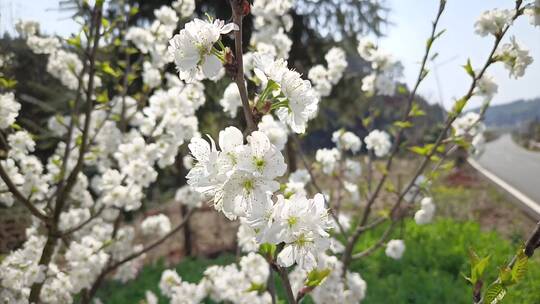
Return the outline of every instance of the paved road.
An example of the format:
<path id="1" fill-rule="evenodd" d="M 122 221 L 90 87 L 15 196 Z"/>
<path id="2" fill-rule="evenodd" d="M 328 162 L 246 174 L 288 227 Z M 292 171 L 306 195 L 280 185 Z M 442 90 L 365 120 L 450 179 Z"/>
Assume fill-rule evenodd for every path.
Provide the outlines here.
<path id="1" fill-rule="evenodd" d="M 477 160 L 480 165 L 524 194 L 540 205 L 540 153 L 528 151 L 514 142 L 509 134 L 505 134 L 496 140 L 486 144 L 485 151 Z"/>

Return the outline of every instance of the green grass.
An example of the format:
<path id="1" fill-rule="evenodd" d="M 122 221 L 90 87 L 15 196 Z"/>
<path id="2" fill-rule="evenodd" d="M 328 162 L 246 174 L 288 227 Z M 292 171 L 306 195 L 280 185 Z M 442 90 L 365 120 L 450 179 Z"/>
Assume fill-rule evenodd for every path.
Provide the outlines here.
<path id="1" fill-rule="evenodd" d="M 474 247 L 480 255 L 490 254 L 492 258 L 488 272 L 489 282 L 495 278 L 498 266 L 506 263 L 517 247 L 495 233 L 482 232 L 477 224 L 468 222 L 462 223 L 447 219 L 438 221 L 432 225 L 420 226 L 411 221 L 407 222 L 397 234 L 403 234 L 407 248 L 402 260 L 396 261 L 385 256 L 382 250 L 369 257 L 351 264 L 353 271 L 359 272 L 368 284 L 367 299 L 362 303 L 471 303 L 471 288 L 466 283 L 461 273 L 468 274 L 468 248 Z M 161 273 L 165 268 L 162 262 L 145 267 L 137 279 L 124 285 L 116 282 L 110 282 L 99 292 L 99 297 L 107 304 L 135 303 L 144 298 L 144 290 L 152 290 L 158 295 L 158 284 Z M 529 263 L 529 270 L 524 281 L 511 288 L 503 303 L 540 303 L 540 264 L 536 259 Z M 205 259 L 186 259 L 175 268 L 185 281 L 198 282 L 206 266 L 214 264 L 227 264 L 234 261 L 234 256 L 227 254 L 213 260 Z M 361 250 L 376 240 L 380 234 L 378 230 L 363 235 L 357 249 Z M 160 296 L 160 303 L 167 303 L 166 299 Z"/>
<path id="2" fill-rule="evenodd" d="M 386 257 L 382 250 L 364 260 L 355 262 L 352 266 L 353 270 L 359 272 L 368 283 L 367 297 L 364 303 L 471 303 L 471 287 L 469 287 L 461 274 L 469 274 L 468 249 L 473 247 L 481 256 L 490 255 L 491 260 L 487 275 L 487 282 L 491 282 L 496 277 L 498 266 L 505 265 L 517 248 L 493 232 L 488 233 L 482 232 L 477 224 L 469 222 L 461 223 L 451 220 L 440 220 L 431 225 L 419 226 L 411 221 L 407 222 L 402 231 L 407 247 L 404 255 L 401 260 L 396 261 Z M 531 260 L 526 279 L 510 289 L 503 303 L 540 303 L 540 293 L 537 289 L 540 285 L 540 263 Z M 359 246 L 359 250 L 375 240 L 377 233 L 373 231 L 363 239 Z"/>

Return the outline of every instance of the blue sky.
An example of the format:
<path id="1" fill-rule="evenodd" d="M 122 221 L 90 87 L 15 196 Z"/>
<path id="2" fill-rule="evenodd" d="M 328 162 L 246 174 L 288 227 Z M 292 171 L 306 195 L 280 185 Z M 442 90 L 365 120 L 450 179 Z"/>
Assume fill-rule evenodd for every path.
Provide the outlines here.
<path id="1" fill-rule="evenodd" d="M 474 67 L 478 67 L 484 62 L 493 42 L 491 38 L 474 35 L 474 22 L 483 11 L 496 7 L 503 8 L 512 8 L 514 1 L 510 0 L 448 0 L 447 9 L 441 19 L 440 29 L 446 28 L 447 32 L 434 44 L 434 51 L 440 52 L 435 64 L 439 67 L 431 69 L 431 73 L 421 86 L 419 92 L 431 102 L 442 102 L 448 109 L 451 105 L 454 99 L 463 95 L 471 81 L 461 67 L 470 56 Z M 391 9 L 390 20 L 393 24 L 386 29 L 387 36 L 379 41 L 381 46 L 392 51 L 405 67 L 404 81 L 412 85 L 416 78 L 426 39 L 430 31 L 430 23 L 436 12 L 439 0 L 386 0 Z M 517 80 L 509 78 L 505 69 L 499 64 L 490 68 L 489 73 L 494 76 L 499 85 L 499 92 L 492 104 L 499 104 L 522 98 L 528 99 L 540 96 L 540 27 L 533 28 L 525 17 L 517 21 L 510 33 L 515 35 L 530 51 L 535 60 L 524 77 Z M 12 23 L 19 18 L 36 20 L 42 23 L 42 27 L 45 32 L 66 35 L 76 30 L 76 24 L 70 20 L 67 12 L 58 11 L 58 0 L 0 0 L 0 31 L 12 30 Z M 481 99 L 472 99 L 468 107 L 477 106 L 481 103 Z M 439 79 L 440 86 L 437 86 L 436 73 Z"/>
<path id="2" fill-rule="evenodd" d="M 446 10 L 441 18 L 440 29 L 448 29 L 443 36 L 434 44 L 434 51 L 440 53 L 434 65 L 440 64 L 436 69 L 441 87 L 441 94 L 444 105 L 448 108 L 452 105 L 454 99 L 464 95 L 470 84 L 470 79 L 462 67 L 470 56 L 474 68 L 478 68 L 483 65 L 493 44 L 493 39 L 489 37 L 480 37 L 474 33 L 474 24 L 477 18 L 483 11 L 493 8 L 512 8 L 515 2 L 511 0 L 448 0 Z M 418 73 L 419 65 L 425 46 L 425 41 L 431 30 L 431 22 L 436 14 L 439 0 L 389 0 L 388 5 L 392 10 L 389 17 L 394 24 L 387 29 L 388 36 L 380 40 L 380 44 L 394 53 L 403 63 L 405 67 L 405 80 L 410 86 L 414 83 Z M 496 80 L 499 85 L 499 92 L 494 98 L 491 104 L 499 104 L 522 98 L 528 99 L 540 96 L 540 27 L 532 27 L 528 21 L 528 17 L 521 17 L 514 25 L 509 34 L 515 35 L 517 39 L 530 50 L 530 54 L 535 60 L 529 67 L 524 77 L 517 80 L 509 78 L 506 70 L 499 64 L 492 66 L 488 71 Z M 435 69 L 431 68 L 431 73 L 419 89 L 420 94 L 427 98 L 432 102 L 439 102 L 439 91 L 435 75 Z M 482 101 L 478 98 L 473 98 L 468 107 L 480 105 Z"/>

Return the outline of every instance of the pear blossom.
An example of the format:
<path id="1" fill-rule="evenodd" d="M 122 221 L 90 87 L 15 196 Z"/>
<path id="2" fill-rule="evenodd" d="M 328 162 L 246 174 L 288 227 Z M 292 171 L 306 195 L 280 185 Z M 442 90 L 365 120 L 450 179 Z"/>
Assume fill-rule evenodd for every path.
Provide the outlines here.
<path id="1" fill-rule="evenodd" d="M 463 115 L 455 119 L 455 120 L 452 124 L 456 136 L 462 136 L 467 135 L 474 136 L 479 133 L 483 130 L 483 126 L 480 122 L 480 114 L 473 112 L 468 112 Z"/>
<path id="2" fill-rule="evenodd" d="M 353 133 L 349 131 L 341 130 L 336 130 L 332 135 L 332 141 L 336 144 L 337 148 L 344 151 L 349 150 L 353 153 L 357 153 L 360 149 L 362 144 L 360 138 Z"/>
<path id="3" fill-rule="evenodd" d="M 531 25 L 538 26 L 540 26 L 540 0 L 535 0 L 535 1 L 531 7 L 525 10 L 525 13 L 530 16 L 530 21 Z"/>
<path id="4" fill-rule="evenodd" d="M 512 19 L 514 15 L 514 10 L 502 9 L 494 9 L 483 12 L 479 19 L 475 23 L 475 33 L 481 36 L 485 36 L 489 34 L 496 35 L 500 33 L 506 25 L 512 24 Z"/>
<path id="5" fill-rule="evenodd" d="M 175 27 L 178 21 L 178 17 L 175 11 L 171 8 L 167 6 L 162 6 L 158 9 L 154 10 L 154 14 L 155 16 L 163 25 L 168 26 L 173 26 Z"/>
<path id="6" fill-rule="evenodd" d="M 426 197 L 421 200 L 421 209 L 420 209 L 416 212 L 414 216 L 415 222 L 419 225 L 421 225 L 429 223 L 432 221 L 435 211 L 435 206 L 431 197 Z"/>
<path id="7" fill-rule="evenodd" d="M 224 21 L 216 19 L 213 23 L 199 19 L 195 19 L 185 25 L 183 29 L 169 41 L 169 45 L 168 49 L 169 55 L 173 58 L 180 75 L 180 79 L 188 81 L 192 81 L 197 73 L 201 70 L 205 77 L 210 78 L 217 75 L 221 67 L 221 62 L 214 52 L 214 45 L 220 38 L 221 34 L 226 34 L 236 29 L 236 25 L 232 23 L 225 25 Z"/>
<path id="8" fill-rule="evenodd" d="M 288 267 L 296 263 L 302 268 L 310 270 L 317 266 L 317 253 L 323 251 L 328 248 L 330 244 L 328 231 L 331 226 L 325 206 L 325 200 L 322 194 L 316 194 L 313 199 L 308 199 L 304 196 L 294 195 L 289 199 L 285 199 L 282 195 L 278 195 L 277 202 L 274 207 L 273 216 L 274 221 L 271 226 L 267 235 L 263 240 L 273 243 L 285 242 L 285 246 L 282 251 L 278 254 L 277 260 L 280 265 Z"/>
<path id="9" fill-rule="evenodd" d="M 61 44 L 60 40 L 56 37 L 41 37 L 34 35 L 32 35 L 27 38 L 26 42 L 28 46 L 34 53 L 39 54 L 53 54 L 60 48 Z"/>
<path id="10" fill-rule="evenodd" d="M 172 3 L 172 7 L 180 14 L 180 17 L 185 18 L 191 16 L 196 8 L 194 0 L 177 0 Z"/>
<path id="11" fill-rule="evenodd" d="M 393 259 L 397 260 L 401 259 L 402 256 L 405 250 L 405 244 L 403 240 L 393 239 L 388 242 L 386 246 L 385 252 L 387 256 Z"/>
<path id="12" fill-rule="evenodd" d="M 334 170 L 338 161 L 341 157 L 340 151 L 335 148 L 330 149 L 324 148 L 322 149 L 317 150 L 315 158 L 317 162 L 319 162 L 322 166 L 322 171 L 327 174 L 331 174 Z"/>
<path id="13" fill-rule="evenodd" d="M 30 21 L 25 21 L 20 19 L 16 22 L 15 27 L 16 31 L 22 36 L 27 36 L 25 37 L 33 36 L 37 34 L 40 28 L 40 26 L 38 22 L 29 20 Z"/>
<path id="14" fill-rule="evenodd" d="M 504 63 L 505 68 L 509 71 L 509 75 L 514 77 L 516 79 L 523 76 L 527 67 L 533 62 L 533 58 L 529 55 L 529 51 L 523 48 L 521 44 L 518 42 L 514 36 L 512 36 L 509 43 L 505 43 L 498 49 L 496 53 L 496 57 Z"/>
<path id="15" fill-rule="evenodd" d="M 287 70 L 282 76 L 280 84 L 281 90 L 288 102 L 288 106 L 279 108 L 275 111 L 280 120 L 290 126 L 295 133 L 304 133 L 307 126 L 307 121 L 314 117 L 317 113 L 319 100 L 309 81 L 302 79 L 299 73 L 289 70 Z"/>
<path id="16" fill-rule="evenodd" d="M 277 149 L 281 151 L 284 149 L 288 139 L 288 129 L 281 121 L 273 119 L 272 115 L 266 114 L 268 115 L 264 115 L 258 125 L 258 129 L 266 135 L 270 141 Z"/>
<path id="17" fill-rule="evenodd" d="M 0 94 L 0 129 L 5 129 L 14 123 L 19 113 L 21 106 L 15 99 L 14 93 L 8 93 Z"/>
<path id="18" fill-rule="evenodd" d="M 226 88 L 222 97 L 219 102 L 223 109 L 231 118 L 235 118 L 237 114 L 239 108 L 242 104 L 241 98 L 236 83 L 232 82 Z"/>
<path id="19" fill-rule="evenodd" d="M 389 134 L 384 131 L 382 131 L 375 129 L 368 134 L 364 140 L 366 144 L 366 148 L 369 150 L 373 150 L 377 157 L 383 157 L 388 154 L 392 145 Z"/>
<path id="20" fill-rule="evenodd" d="M 144 219 L 141 224 L 141 228 L 144 234 L 150 236 L 154 236 L 161 237 L 167 234 L 171 229 L 171 223 L 169 219 L 166 215 L 162 214 L 157 214 L 159 215 L 150 216 Z"/>
<path id="21" fill-rule="evenodd" d="M 487 74 L 485 74 L 478 80 L 477 85 L 477 94 L 482 96 L 487 100 L 491 100 L 498 90 L 498 86 L 495 82 L 493 77 Z"/>
<path id="22" fill-rule="evenodd" d="M 147 54 L 153 47 L 155 39 L 151 32 L 147 29 L 139 27 L 130 27 L 127 32 L 125 38 L 127 41 L 131 41 L 143 54 Z"/>

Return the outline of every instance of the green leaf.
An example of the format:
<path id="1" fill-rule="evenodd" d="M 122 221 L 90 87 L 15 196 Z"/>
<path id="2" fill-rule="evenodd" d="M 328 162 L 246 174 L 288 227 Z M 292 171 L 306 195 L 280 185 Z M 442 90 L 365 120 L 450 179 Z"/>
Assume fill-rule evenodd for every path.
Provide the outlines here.
<path id="1" fill-rule="evenodd" d="M 419 104 L 413 103 L 411 110 L 409 113 L 409 116 L 413 117 L 422 116 L 426 115 L 426 112 L 421 109 L 418 105 Z"/>
<path id="2" fill-rule="evenodd" d="M 108 92 L 107 90 L 103 90 L 96 98 L 96 101 L 99 103 L 105 103 L 109 102 Z"/>
<path id="3" fill-rule="evenodd" d="M 473 249 L 469 249 L 469 258 L 471 266 L 471 271 L 470 278 L 468 278 L 470 282 L 474 285 L 481 279 L 486 268 L 489 263 L 490 256 L 487 256 L 483 258 L 480 258 Z"/>
<path id="4" fill-rule="evenodd" d="M 469 75 L 474 78 L 475 77 L 475 73 L 472 66 L 470 59 L 467 59 L 467 61 L 466 65 L 463 66 L 467 73 Z"/>
<path id="5" fill-rule="evenodd" d="M 251 285 L 246 291 L 246 292 L 250 292 L 255 291 L 259 293 L 262 293 L 266 291 L 266 286 L 263 284 L 251 283 Z"/>
<path id="6" fill-rule="evenodd" d="M 499 271 L 499 277 L 498 277 L 502 285 L 506 286 L 512 284 L 512 276 L 511 269 L 508 267 L 501 267 Z"/>
<path id="7" fill-rule="evenodd" d="M 399 128 L 404 129 L 409 128 L 413 126 L 412 122 L 408 121 L 397 121 L 393 123 L 393 125 Z"/>
<path id="8" fill-rule="evenodd" d="M 461 113 L 468 100 L 469 99 L 464 98 L 460 98 L 462 99 L 457 100 L 454 105 L 452 112 L 452 114 L 456 117 Z"/>
<path id="9" fill-rule="evenodd" d="M 517 253 L 516 260 L 513 266 L 511 272 L 512 280 L 515 284 L 516 283 L 520 281 L 524 278 L 528 268 L 528 257 L 526 256 L 523 248 L 520 248 Z"/>
<path id="10" fill-rule="evenodd" d="M 402 85 L 398 85 L 397 90 L 397 92 L 401 95 L 406 95 L 408 92 L 407 88 L 405 87 L 407 86 Z"/>
<path id="11" fill-rule="evenodd" d="M 130 8 L 129 15 L 131 16 L 136 15 L 139 11 L 139 7 L 134 6 Z"/>
<path id="12" fill-rule="evenodd" d="M 76 36 L 72 37 L 66 40 L 68 44 L 77 48 L 80 48 L 81 46 L 81 40 L 80 33 Z"/>
<path id="13" fill-rule="evenodd" d="M 506 290 L 501 284 L 497 283 L 490 285 L 486 292 L 484 298 L 484 303 L 487 304 L 495 304 L 502 300 L 506 294 Z"/>
<path id="14" fill-rule="evenodd" d="M 330 269 L 326 269 L 318 270 L 320 269 L 315 269 L 308 273 L 308 275 L 305 284 L 308 287 L 315 287 L 319 286 L 330 273 L 331 271 Z"/>
<path id="15" fill-rule="evenodd" d="M 424 145 L 424 147 L 416 146 L 412 146 L 414 147 L 410 147 L 409 150 L 414 153 L 421 155 L 427 155 L 429 151 Z"/>
<path id="16" fill-rule="evenodd" d="M 0 87 L 8 90 L 11 89 L 12 89 L 16 86 L 17 82 L 17 81 L 13 79 L 9 79 L 2 77 L 0 77 Z"/>
<path id="17" fill-rule="evenodd" d="M 101 68 L 103 72 L 110 75 L 114 77 L 119 77 L 119 73 L 117 72 L 111 67 L 109 62 L 104 62 L 101 64 Z"/>
<path id="18" fill-rule="evenodd" d="M 276 244 L 264 243 L 260 245 L 259 249 L 259 253 L 266 258 L 270 260 L 274 260 L 276 249 Z"/>

